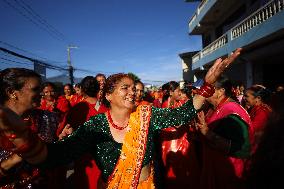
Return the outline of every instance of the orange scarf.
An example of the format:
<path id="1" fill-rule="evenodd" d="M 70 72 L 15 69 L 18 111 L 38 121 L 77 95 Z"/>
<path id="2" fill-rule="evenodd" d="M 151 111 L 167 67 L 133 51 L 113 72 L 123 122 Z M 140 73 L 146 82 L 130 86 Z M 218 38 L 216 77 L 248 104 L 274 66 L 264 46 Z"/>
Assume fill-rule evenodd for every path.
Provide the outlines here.
<path id="1" fill-rule="evenodd" d="M 138 187 L 140 175 L 142 167 L 142 163 L 144 158 L 145 153 L 149 126 L 151 114 L 151 106 L 147 105 L 138 106 L 135 112 L 130 115 L 129 123 L 129 128 L 125 136 L 120 156 L 117 164 L 113 172 L 108 181 L 108 189 L 128 189 L 132 188 L 135 189 Z M 152 183 L 148 183 L 153 186 L 153 181 Z"/>

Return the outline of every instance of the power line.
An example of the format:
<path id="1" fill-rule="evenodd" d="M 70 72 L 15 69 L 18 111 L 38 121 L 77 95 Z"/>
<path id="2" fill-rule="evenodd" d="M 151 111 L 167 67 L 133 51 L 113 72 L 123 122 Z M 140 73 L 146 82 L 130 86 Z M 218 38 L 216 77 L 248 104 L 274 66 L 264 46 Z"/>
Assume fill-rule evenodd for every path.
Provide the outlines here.
<path id="1" fill-rule="evenodd" d="M 34 64 L 30 63 L 32 64 L 20 62 L 8 59 L 1 57 L 0 58 L 1 59 L 7 61 L 12 62 L 17 64 L 26 65 L 32 66 Z M 2 63 L 3 63 L 3 62 L 2 61 Z"/>
<path id="2" fill-rule="evenodd" d="M 64 40 L 53 33 L 52 33 L 48 30 L 37 23 L 29 17 L 19 9 L 12 4 L 8 1 L 6 0 L 2 0 L 17 12 L 27 19 L 28 20 L 38 27 L 42 30 L 45 31 L 53 38 L 60 41 L 64 41 Z"/>
<path id="3" fill-rule="evenodd" d="M 66 37 L 54 27 L 50 24 L 37 13 L 32 9 L 30 5 L 29 5 L 25 2 L 22 0 L 19 1 L 23 4 L 22 5 L 17 1 L 19 0 L 13 0 L 22 7 L 27 12 L 34 18 L 43 25 L 44 25 L 48 28 L 54 33 L 65 41 L 67 42 Z"/>
<path id="4" fill-rule="evenodd" d="M 29 61 L 38 63 L 39 64 L 46 67 L 47 68 L 57 70 L 64 71 L 62 70 L 67 71 L 68 69 L 58 66 L 49 64 L 41 60 L 39 60 L 25 56 L 9 50 L 4 48 L 0 47 L 0 51 L 3 51 L 4 52 L 12 55 L 18 57 L 29 60 Z"/>
<path id="5" fill-rule="evenodd" d="M 5 45 L 14 49 L 16 49 L 25 53 L 27 53 L 34 56 L 44 60 L 47 62 L 52 62 L 58 64 L 65 64 L 65 62 L 61 62 L 52 60 L 48 60 L 47 58 L 44 58 L 38 55 L 26 50 L 20 48 L 15 46 L 3 41 L 0 41 L 0 43 L 4 44 Z"/>
<path id="6" fill-rule="evenodd" d="M 10 44 L 6 42 L 0 41 L 0 43 L 1 43 L 7 46 L 17 50 L 21 51 L 25 53 L 27 53 L 34 56 L 35 57 L 37 57 L 34 59 L 42 59 L 46 62 L 50 63 L 63 64 L 65 65 L 65 62 L 56 61 L 47 59 L 47 58 L 42 57 L 29 51 L 25 50 Z"/>

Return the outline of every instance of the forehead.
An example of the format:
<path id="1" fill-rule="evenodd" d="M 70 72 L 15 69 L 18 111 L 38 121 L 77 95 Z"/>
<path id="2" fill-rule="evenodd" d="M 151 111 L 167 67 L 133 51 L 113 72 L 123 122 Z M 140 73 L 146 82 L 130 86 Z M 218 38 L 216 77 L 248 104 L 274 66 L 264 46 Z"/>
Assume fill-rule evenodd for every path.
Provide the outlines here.
<path id="1" fill-rule="evenodd" d="M 45 86 L 43 90 L 46 91 L 50 90 L 51 91 L 55 90 L 54 89 L 52 86 L 48 85 L 49 86 Z"/>
<path id="2" fill-rule="evenodd" d="M 122 78 L 117 84 L 120 85 L 134 85 L 134 81 L 131 79 L 127 77 Z"/>
<path id="3" fill-rule="evenodd" d="M 136 88 L 143 88 L 143 85 L 141 83 L 137 83 L 136 86 Z"/>
<path id="4" fill-rule="evenodd" d="M 101 81 L 106 79 L 105 78 L 104 76 L 103 76 L 97 76 L 97 80 Z"/>

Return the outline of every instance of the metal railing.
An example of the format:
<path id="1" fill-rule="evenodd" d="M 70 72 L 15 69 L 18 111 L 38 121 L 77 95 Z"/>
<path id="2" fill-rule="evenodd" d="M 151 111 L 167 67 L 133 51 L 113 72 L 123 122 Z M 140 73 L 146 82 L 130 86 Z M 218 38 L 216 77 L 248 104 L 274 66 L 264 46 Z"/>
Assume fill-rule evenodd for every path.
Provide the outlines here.
<path id="1" fill-rule="evenodd" d="M 228 41 L 227 34 L 225 34 L 223 35 L 207 46 L 202 50 L 202 56 L 205 56 L 212 53 L 214 51 L 220 48 L 225 45 Z"/>
<path id="2" fill-rule="evenodd" d="M 242 21 L 226 33 L 204 48 L 198 53 L 192 57 L 192 61 L 193 65 L 195 63 L 205 56 L 206 56 L 212 53 L 226 44 L 229 40 L 233 40 L 239 37 L 254 27 L 262 23 L 278 13 L 279 12 L 283 11 L 284 7 L 284 0 L 271 0 L 266 4 L 262 7 L 253 13 L 248 17 Z M 229 33 L 231 33 L 231 39 L 227 38 Z"/>
<path id="3" fill-rule="evenodd" d="M 208 0 L 202 0 L 198 7 L 197 12 L 197 14 L 199 14 L 203 8 L 205 4 L 206 4 Z"/>
<path id="4" fill-rule="evenodd" d="M 272 0 L 266 4 L 262 7 L 256 11 L 240 23 L 233 28 L 232 27 L 231 32 L 232 40 L 237 38 L 239 37 L 253 28 L 258 25 L 264 22 L 279 12 L 283 10 L 284 4 L 284 0 Z"/>
<path id="5" fill-rule="evenodd" d="M 192 17 L 189 22 L 189 28 L 191 26 L 200 12 L 203 8 L 204 6 L 208 1 L 209 0 L 202 0 L 198 7 L 196 12 Z"/>
<path id="6" fill-rule="evenodd" d="M 228 38 L 226 33 L 220 37 L 210 44 L 203 49 L 198 53 L 192 57 L 192 63 L 194 63 L 201 59 L 203 57 L 208 55 L 209 54 L 210 54 L 218 49 L 222 47 L 228 42 Z"/>
<path id="7" fill-rule="evenodd" d="M 193 64 L 197 62 L 199 59 L 200 61 L 201 56 L 201 52 L 199 52 L 192 57 L 192 62 Z"/>

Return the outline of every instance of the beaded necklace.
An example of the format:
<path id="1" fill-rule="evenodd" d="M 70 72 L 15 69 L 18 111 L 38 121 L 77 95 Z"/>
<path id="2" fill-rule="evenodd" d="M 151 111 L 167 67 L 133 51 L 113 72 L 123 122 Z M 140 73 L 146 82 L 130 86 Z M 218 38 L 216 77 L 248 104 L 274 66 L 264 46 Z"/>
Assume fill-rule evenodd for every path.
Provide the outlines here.
<path id="1" fill-rule="evenodd" d="M 114 123 L 112 118 L 110 114 L 110 111 L 107 111 L 107 116 L 110 123 L 114 128 L 119 130 L 123 130 L 128 126 L 128 122 L 125 126 L 121 126 L 123 127 L 117 125 Z"/>

